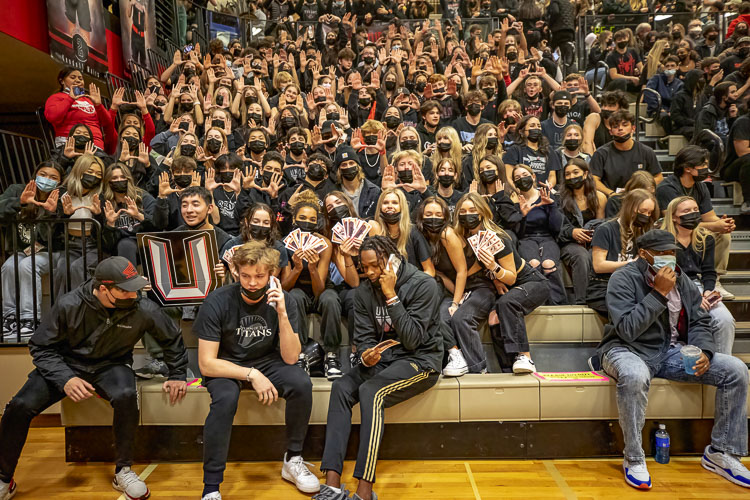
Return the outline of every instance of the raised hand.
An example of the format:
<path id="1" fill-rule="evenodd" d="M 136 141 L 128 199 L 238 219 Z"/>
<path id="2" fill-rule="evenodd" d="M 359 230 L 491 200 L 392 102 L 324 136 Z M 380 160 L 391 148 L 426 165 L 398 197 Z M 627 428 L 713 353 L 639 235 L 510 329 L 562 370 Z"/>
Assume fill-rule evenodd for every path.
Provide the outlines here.
<path id="1" fill-rule="evenodd" d="M 66 141 L 65 147 L 63 152 L 63 156 L 67 158 L 73 158 L 81 155 L 82 153 L 76 152 L 75 147 L 75 140 L 73 136 L 70 136 Z"/>
<path id="2" fill-rule="evenodd" d="M 149 158 L 147 147 L 144 142 L 139 142 L 139 150 L 137 158 L 136 156 L 137 161 L 145 165 L 148 167 L 150 163 Z"/>
<path id="3" fill-rule="evenodd" d="M 32 204 L 39 205 L 35 198 L 36 196 L 36 182 L 32 179 L 25 187 L 21 195 L 20 200 L 21 205 Z"/>
<path id="4" fill-rule="evenodd" d="M 386 165 L 382 176 L 381 183 L 381 189 L 391 188 L 392 187 L 396 187 L 396 178 L 395 169 L 393 165 Z"/>
<path id="5" fill-rule="evenodd" d="M 71 215 L 76 211 L 73 207 L 72 200 L 71 196 L 66 192 L 61 198 L 62 207 L 65 215 Z"/>
<path id="6" fill-rule="evenodd" d="M 104 214 L 107 225 L 111 227 L 115 227 L 115 224 L 119 216 L 123 209 L 115 211 L 111 201 L 107 200 L 104 207 Z"/>
<path id="7" fill-rule="evenodd" d="M 549 186 L 545 184 L 541 184 L 539 187 L 540 199 L 540 205 L 546 205 L 555 203 L 551 196 L 551 191 Z"/>
<path id="8" fill-rule="evenodd" d="M 162 172 L 159 177 L 159 197 L 164 198 L 171 194 L 179 191 L 180 190 L 171 187 L 170 180 L 169 176 L 167 172 Z M 63 201 L 64 204 L 64 198 Z"/>
<path id="9" fill-rule="evenodd" d="M 215 181 L 215 171 L 213 168 L 209 167 L 206 172 L 205 181 L 205 188 L 212 192 L 220 185 Z"/>
<path id="10" fill-rule="evenodd" d="M 115 90 L 112 97 L 112 101 L 111 105 L 112 109 L 118 109 L 121 105 L 125 103 L 124 99 L 125 87 L 120 87 Z"/>
<path id="11" fill-rule="evenodd" d="M 97 106 L 101 104 L 101 96 L 99 88 L 93 83 L 90 83 L 89 88 L 89 96 L 94 105 Z"/>
<path id="12" fill-rule="evenodd" d="M 248 190 L 248 189 L 259 188 L 255 183 L 256 173 L 257 175 L 257 169 L 255 168 L 246 167 L 243 175 L 242 176 L 242 188 Z"/>
<path id="13" fill-rule="evenodd" d="M 43 203 L 36 203 L 40 206 L 45 210 L 49 212 L 53 212 L 53 213 L 57 211 L 57 206 L 59 195 L 59 189 L 54 189 Z"/>
<path id="14" fill-rule="evenodd" d="M 137 206 L 136 202 L 128 196 L 125 197 L 126 207 L 124 211 L 134 219 L 141 220 L 143 217 Z"/>
<path id="15" fill-rule="evenodd" d="M 91 206 L 90 204 L 87 208 L 95 215 L 99 215 L 101 212 L 101 205 L 100 201 L 99 196 L 100 195 L 96 194 L 92 197 Z"/>
<path id="16" fill-rule="evenodd" d="M 234 174 L 232 180 L 228 185 L 230 189 L 236 193 L 240 193 L 242 186 L 242 175 L 239 169 L 235 169 Z"/>

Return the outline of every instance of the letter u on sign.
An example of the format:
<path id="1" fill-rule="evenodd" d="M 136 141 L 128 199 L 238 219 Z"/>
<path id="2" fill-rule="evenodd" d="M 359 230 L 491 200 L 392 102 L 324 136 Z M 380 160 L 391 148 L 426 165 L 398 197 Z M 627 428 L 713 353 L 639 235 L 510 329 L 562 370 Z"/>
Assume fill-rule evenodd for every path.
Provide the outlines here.
<path id="1" fill-rule="evenodd" d="M 145 274 L 149 280 L 152 288 L 148 296 L 163 306 L 180 306 L 200 304 L 210 292 L 219 286 L 219 280 L 213 269 L 219 260 L 214 230 L 198 230 L 196 231 L 185 231 L 137 234 L 138 243 Z"/>

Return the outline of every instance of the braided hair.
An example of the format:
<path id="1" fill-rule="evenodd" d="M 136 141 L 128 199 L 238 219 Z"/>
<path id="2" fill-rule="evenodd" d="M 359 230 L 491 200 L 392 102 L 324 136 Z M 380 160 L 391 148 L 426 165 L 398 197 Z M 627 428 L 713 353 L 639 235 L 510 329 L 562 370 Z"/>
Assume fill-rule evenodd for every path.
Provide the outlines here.
<path id="1" fill-rule="evenodd" d="M 359 250 L 360 261 L 363 252 L 369 250 L 374 251 L 377 257 L 378 261 L 383 261 L 387 262 L 391 254 L 392 254 L 402 261 L 404 260 L 400 254 L 395 244 L 389 237 L 376 235 L 377 236 L 369 236 L 365 238 Z"/>

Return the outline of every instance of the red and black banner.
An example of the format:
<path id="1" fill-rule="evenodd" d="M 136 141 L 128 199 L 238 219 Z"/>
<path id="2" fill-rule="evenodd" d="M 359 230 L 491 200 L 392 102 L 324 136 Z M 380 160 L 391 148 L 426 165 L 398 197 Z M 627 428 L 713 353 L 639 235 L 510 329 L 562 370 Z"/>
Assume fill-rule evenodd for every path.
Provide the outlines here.
<path id="1" fill-rule="evenodd" d="M 102 78 L 108 69 L 104 13 L 102 2 L 98 0 L 47 0 L 47 9 L 50 49 L 50 56 L 64 64 L 75 67 L 97 78 Z"/>

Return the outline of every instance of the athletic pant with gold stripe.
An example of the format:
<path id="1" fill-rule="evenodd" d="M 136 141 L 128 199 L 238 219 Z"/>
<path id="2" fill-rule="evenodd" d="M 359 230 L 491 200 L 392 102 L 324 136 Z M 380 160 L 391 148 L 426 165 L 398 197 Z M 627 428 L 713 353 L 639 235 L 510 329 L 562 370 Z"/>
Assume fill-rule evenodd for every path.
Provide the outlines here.
<path id="1" fill-rule="evenodd" d="M 360 365 L 344 376 L 334 381 L 330 398 L 327 421 L 325 447 L 320 469 L 334 471 L 341 474 L 351 428 L 352 408 L 356 403 L 360 403 L 361 419 L 359 449 L 353 477 L 371 482 L 375 482 L 375 468 L 384 427 L 384 409 L 393 406 L 427 390 L 438 381 L 438 373 L 422 370 L 417 363 L 407 358 L 391 361 L 386 364 L 382 362 L 370 368 Z"/>

